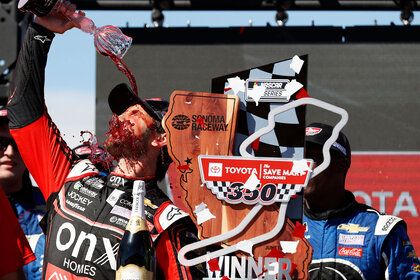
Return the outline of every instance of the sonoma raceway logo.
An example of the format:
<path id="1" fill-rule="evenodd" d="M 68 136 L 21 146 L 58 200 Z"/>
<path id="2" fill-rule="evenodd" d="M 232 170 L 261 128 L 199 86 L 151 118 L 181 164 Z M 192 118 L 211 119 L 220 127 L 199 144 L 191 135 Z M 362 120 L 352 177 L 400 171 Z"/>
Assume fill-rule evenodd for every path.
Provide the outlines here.
<path id="1" fill-rule="evenodd" d="M 201 179 L 217 198 L 231 204 L 245 203 L 250 205 L 260 203 L 258 204 L 269 205 L 276 202 L 288 202 L 293 195 L 300 191 L 303 186 L 306 186 L 312 166 L 313 160 L 303 160 L 260 158 L 226 157 L 210 156 L 199 156 L 199 163 Z"/>
<path id="2" fill-rule="evenodd" d="M 192 115 L 191 118 L 182 114 L 180 114 L 175 116 L 172 120 L 171 124 L 175 129 L 180 130 L 185 130 L 191 126 L 191 129 L 197 131 L 226 131 L 229 125 L 225 123 L 225 118 L 223 115 L 217 116 L 219 115 Z"/>
<path id="3" fill-rule="evenodd" d="M 190 125 L 190 121 L 191 122 L 189 117 L 185 115 L 181 114 L 180 115 L 176 115 L 172 120 L 172 125 L 175 129 L 179 130 L 183 130 L 187 129 Z"/>

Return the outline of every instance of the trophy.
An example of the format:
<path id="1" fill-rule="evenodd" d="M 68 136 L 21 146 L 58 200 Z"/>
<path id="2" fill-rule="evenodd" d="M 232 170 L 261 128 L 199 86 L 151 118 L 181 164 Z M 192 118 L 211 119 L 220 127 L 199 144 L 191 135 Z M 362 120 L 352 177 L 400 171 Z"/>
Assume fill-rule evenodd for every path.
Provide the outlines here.
<path id="1" fill-rule="evenodd" d="M 122 33 L 120 29 L 116 26 L 108 25 L 98 28 L 95 25 L 93 21 L 89 18 L 76 13 L 75 13 L 67 19 L 77 24 L 82 31 L 94 36 L 94 43 L 98 52 L 106 56 L 113 56 L 122 59 L 131 45 L 132 39 Z M 59 13 L 60 8 L 63 3 L 63 0 L 20 0 L 18 4 L 19 9 L 33 13 L 37 16 L 42 17 L 50 13 Z"/>

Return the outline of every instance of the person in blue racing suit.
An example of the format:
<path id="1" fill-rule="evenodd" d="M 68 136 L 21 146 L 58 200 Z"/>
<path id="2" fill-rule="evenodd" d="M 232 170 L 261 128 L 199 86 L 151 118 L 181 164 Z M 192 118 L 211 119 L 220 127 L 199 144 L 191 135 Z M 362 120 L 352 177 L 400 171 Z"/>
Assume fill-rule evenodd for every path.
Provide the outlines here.
<path id="1" fill-rule="evenodd" d="M 356 202 L 354 195 L 345 188 L 346 175 L 351 163 L 351 149 L 347 138 L 342 132 L 330 149 L 331 162 L 328 168 L 310 180 L 304 191 L 304 223 L 306 227 L 305 237 L 310 243 L 313 248 L 313 258 L 309 268 L 310 279 L 420 279 L 419 261 L 407 233 L 407 226 L 401 218 L 381 213 L 366 205 Z M 314 160 L 314 168 L 323 162 L 322 146 L 331 135 L 333 127 L 325 124 L 315 123 L 306 127 L 306 157 Z"/>
<path id="2" fill-rule="evenodd" d="M 6 105 L 7 99 L 0 98 L 0 187 L 3 189 L 25 235 L 28 240 L 32 250 L 37 258 L 23 267 L 27 280 L 37 280 L 41 279 L 44 253 L 45 237 L 39 224 L 39 222 L 45 214 L 46 210 L 46 204 L 43 196 L 39 188 L 33 186 L 29 176 L 29 173 L 23 161 L 15 142 L 10 134 L 9 130 Z"/>

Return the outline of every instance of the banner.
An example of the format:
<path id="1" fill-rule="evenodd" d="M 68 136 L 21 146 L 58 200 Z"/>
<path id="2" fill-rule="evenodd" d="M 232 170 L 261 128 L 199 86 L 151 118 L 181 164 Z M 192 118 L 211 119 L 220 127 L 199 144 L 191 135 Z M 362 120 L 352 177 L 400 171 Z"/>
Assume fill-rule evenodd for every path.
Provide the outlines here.
<path id="1" fill-rule="evenodd" d="M 418 255 L 420 251 L 420 234 L 420 220 L 419 216 L 420 196 L 420 153 L 384 153 L 353 153 L 351 166 L 347 178 L 347 184 L 346 188 L 352 191 L 355 195 L 358 202 L 367 204 L 380 211 L 403 218 L 407 225 L 409 236 Z"/>

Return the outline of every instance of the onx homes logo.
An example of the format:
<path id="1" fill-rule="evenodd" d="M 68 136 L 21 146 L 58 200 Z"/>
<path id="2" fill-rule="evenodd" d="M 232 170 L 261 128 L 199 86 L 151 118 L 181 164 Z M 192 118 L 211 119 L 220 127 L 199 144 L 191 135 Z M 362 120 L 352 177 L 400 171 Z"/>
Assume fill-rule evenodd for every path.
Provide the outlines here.
<path id="1" fill-rule="evenodd" d="M 306 186 L 313 161 L 309 159 L 296 160 L 283 158 L 246 158 L 235 156 L 207 156 L 201 155 L 199 158 L 199 163 L 201 179 L 217 198 L 231 204 L 245 203 L 250 205 L 260 203 L 258 204 L 268 205 L 278 202 L 288 202 L 293 195 L 300 191 L 303 186 Z"/>
<path id="2" fill-rule="evenodd" d="M 289 102 L 288 98 L 282 94 L 285 90 L 286 85 L 291 81 L 287 79 L 246 79 L 245 100 L 248 102 L 254 102 L 254 99 L 250 96 L 252 91 L 259 87 L 264 87 L 264 94 L 260 97 L 259 102 Z"/>

